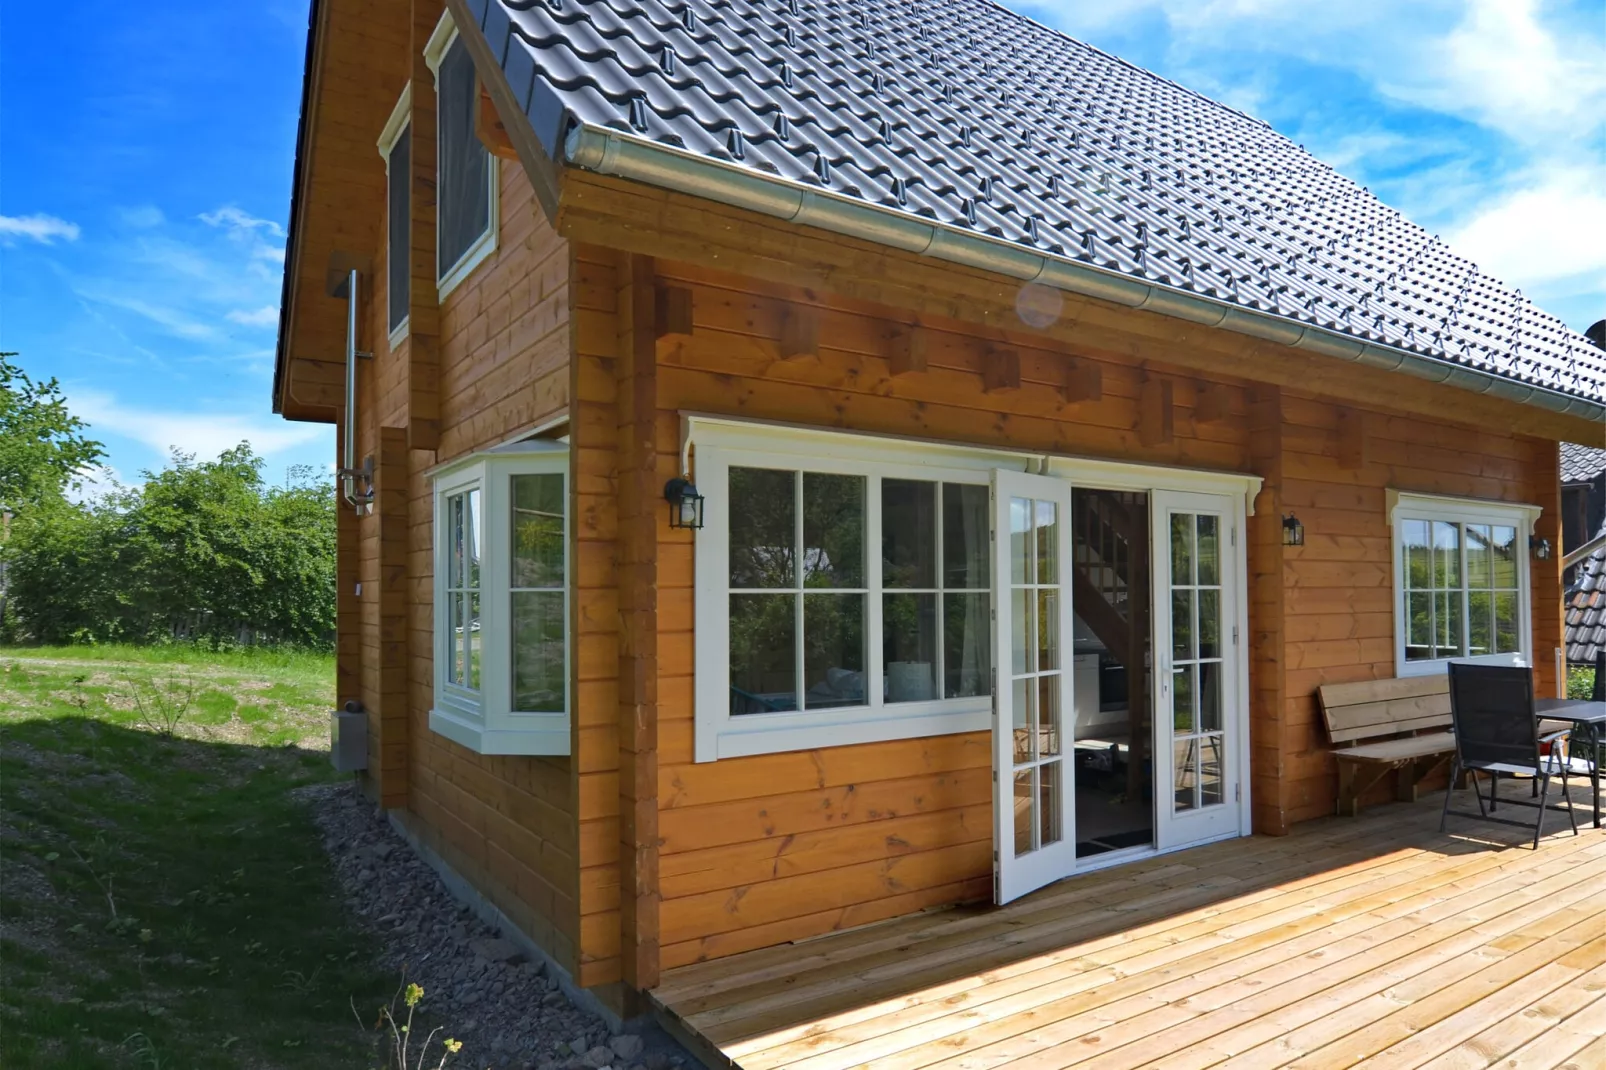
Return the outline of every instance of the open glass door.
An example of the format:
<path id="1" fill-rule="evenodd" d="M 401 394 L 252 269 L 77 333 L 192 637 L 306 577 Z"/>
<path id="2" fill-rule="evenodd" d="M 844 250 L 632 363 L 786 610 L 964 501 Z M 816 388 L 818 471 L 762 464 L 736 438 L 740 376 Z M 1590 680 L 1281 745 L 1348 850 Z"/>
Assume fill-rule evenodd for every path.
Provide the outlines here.
<path id="1" fill-rule="evenodd" d="M 1074 798 L 1066 718 L 1074 708 L 1071 689 L 1070 488 L 1066 481 L 1000 470 L 994 475 L 995 589 L 999 599 L 994 615 L 995 660 L 998 671 L 994 728 L 995 900 L 1002 904 L 1071 873 L 1075 869 Z"/>
<path id="2" fill-rule="evenodd" d="M 1241 829 L 1239 797 L 1241 771 L 1238 757 L 1245 721 L 1235 633 L 1241 583 L 1232 534 L 1237 502 L 1226 496 L 1158 491 L 1152 497 L 1154 524 L 1154 614 L 1156 641 L 1156 715 L 1157 845 L 1162 850 L 1238 833 Z"/>

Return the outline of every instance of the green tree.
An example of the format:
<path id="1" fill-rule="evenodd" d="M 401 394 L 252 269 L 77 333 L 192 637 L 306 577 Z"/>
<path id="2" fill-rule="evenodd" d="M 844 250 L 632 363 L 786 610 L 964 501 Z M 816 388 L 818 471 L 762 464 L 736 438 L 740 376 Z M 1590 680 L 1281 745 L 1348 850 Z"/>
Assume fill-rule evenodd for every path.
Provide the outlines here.
<path id="1" fill-rule="evenodd" d="M 0 506 L 15 512 L 62 494 L 105 456 L 100 443 L 86 437 L 87 425 L 69 412 L 57 380 L 34 381 L 15 363 L 16 352 L 0 352 Z"/>

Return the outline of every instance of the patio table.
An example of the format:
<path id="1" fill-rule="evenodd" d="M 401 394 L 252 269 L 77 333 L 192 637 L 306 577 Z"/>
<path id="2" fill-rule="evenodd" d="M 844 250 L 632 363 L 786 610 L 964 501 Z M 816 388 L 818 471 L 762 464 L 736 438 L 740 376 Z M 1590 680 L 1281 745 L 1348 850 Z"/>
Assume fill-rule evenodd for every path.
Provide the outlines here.
<path id="1" fill-rule="evenodd" d="M 1603 736 L 1606 732 L 1606 702 L 1568 699 L 1537 699 L 1534 705 L 1536 718 L 1540 720 L 1562 721 L 1572 723 L 1575 734 L 1581 729 L 1587 740 L 1594 823 L 1594 827 L 1601 828 L 1600 779 L 1600 748 Z"/>

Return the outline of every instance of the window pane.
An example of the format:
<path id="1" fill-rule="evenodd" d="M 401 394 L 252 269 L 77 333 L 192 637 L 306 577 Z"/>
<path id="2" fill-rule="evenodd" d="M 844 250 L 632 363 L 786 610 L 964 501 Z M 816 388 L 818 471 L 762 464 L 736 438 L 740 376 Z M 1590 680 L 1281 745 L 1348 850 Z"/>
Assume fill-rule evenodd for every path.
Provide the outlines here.
<path id="1" fill-rule="evenodd" d="M 388 306 L 388 329 L 394 331 L 408 315 L 410 290 L 410 126 L 404 126 L 390 152 L 388 159 L 387 254 L 386 259 Z"/>
<path id="2" fill-rule="evenodd" d="M 1193 517 L 1189 514 L 1172 514 L 1171 519 L 1171 549 L 1172 571 L 1171 581 L 1173 585 L 1190 585 L 1195 582 L 1193 578 L 1194 530 Z"/>
<path id="3" fill-rule="evenodd" d="M 1220 589 L 1202 589 L 1197 592 L 1198 604 L 1198 628 L 1197 639 L 1200 658 L 1218 658 L 1222 656 L 1220 644 L 1221 620 L 1220 600 L 1221 594 Z M 1204 563 L 1201 556 L 1201 570 Z"/>
<path id="4" fill-rule="evenodd" d="M 1197 516 L 1197 583 L 1201 585 L 1218 585 L 1220 580 L 1219 518 L 1213 515 L 1202 514 Z"/>
<path id="5" fill-rule="evenodd" d="M 1017 858 L 1030 852 L 1033 848 L 1034 804 L 1034 769 L 1027 769 L 1015 773 L 1014 782 L 1014 849 Z"/>
<path id="6" fill-rule="evenodd" d="M 865 685 L 865 596 L 856 594 L 809 594 L 804 596 L 805 709 L 863 705 L 867 700 Z"/>
<path id="7" fill-rule="evenodd" d="M 512 625 L 513 709 L 522 712 L 564 712 L 566 681 L 564 599 L 562 591 L 519 591 L 512 594 Z"/>
<path id="8" fill-rule="evenodd" d="M 1501 592 L 1494 595 L 1495 639 L 1497 653 L 1514 653 L 1519 651 L 1517 606 L 1516 595 L 1508 592 Z"/>
<path id="9" fill-rule="evenodd" d="M 1206 806 L 1216 805 L 1224 802 L 1224 735 L 1209 735 L 1201 738 L 1198 742 L 1200 759 L 1201 805 Z"/>
<path id="10" fill-rule="evenodd" d="M 1032 503 L 1030 499 L 1010 498 L 1010 546 L 1011 582 L 1018 584 L 1031 582 L 1028 570 L 1033 551 L 1032 544 Z"/>
<path id="11" fill-rule="evenodd" d="M 1492 586 L 1498 589 L 1515 589 L 1518 584 L 1516 537 L 1516 528 L 1497 526 L 1492 529 L 1493 568 L 1492 575 Z"/>
<path id="12" fill-rule="evenodd" d="M 1222 666 L 1220 662 L 1203 662 L 1198 667 L 1200 729 L 1205 732 L 1222 731 L 1221 713 L 1222 703 Z"/>
<path id="13" fill-rule="evenodd" d="M 1032 749 L 1035 714 L 1034 705 L 1036 697 L 1035 678 L 1028 677 L 1015 679 L 1011 683 L 1012 751 L 1013 761 L 1018 764 L 1029 761 L 1035 756 Z"/>
<path id="14" fill-rule="evenodd" d="M 888 594 L 883 596 L 883 659 L 886 673 L 885 701 L 890 703 L 936 699 L 937 594 Z"/>
<path id="15" fill-rule="evenodd" d="M 1191 665 L 1179 666 L 1173 669 L 1173 731 L 1178 734 L 1190 733 L 1196 730 L 1194 711 L 1195 679 L 1196 666 Z"/>
<path id="16" fill-rule="evenodd" d="M 481 685 L 481 656 L 482 648 L 481 635 L 480 596 L 477 591 L 471 591 L 466 596 L 468 608 L 465 629 L 467 645 L 467 686 L 474 690 L 479 690 Z"/>
<path id="17" fill-rule="evenodd" d="M 881 483 L 883 584 L 887 588 L 932 588 L 936 586 L 936 506 L 937 484 L 926 482 L 886 479 Z"/>
<path id="18" fill-rule="evenodd" d="M 449 532 L 448 586 L 455 589 L 463 587 L 465 542 L 464 531 L 464 496 L 460 494 L 449 497 L 447 501 L 447 521 Z"/>
<path id="19" fill-rule="evenodd" d="M 991 638 L 989 614 L 989 596 L 984 593 L 948 594 L 943 596 L 944 664 L 944 695 L 949 698 L 972 697 L 989 694 L 991 689 Z"/>
<path id="20" fill-rule="evenodd" d="M 466 587 L 477 590 L 480 585 L 481 520 L 480 493 L 477 488 L 466 492 L 464 508 L 464 527 L 466 571 L 464 581 Z"/>
<path id="21" fill-rule="evenodd" d="M 1467 588 L 1472 589 L 1488 589 L 1491 585 L 1493 571 L 1490 529 L 1488 525 L 1467 524 L 1464 529 L 1466 541 L 1467 577 Z"/>
<path id="22" fill-rule="evenodd" d="M 729 497 L 735 507 L 730 510 L 730 587 L 735 588 L 792 588 L 797 583 L 794 562 L 796 537 L 795 472 L 732 467 L 729 471 Z"/>
<path id="23" fill-rule="evenodd" d="M 1037 557 L 1036 582 L 1044 584 L 1058 584 L 1058 565 L 1057 561 L 1059 512 L 1058 504 L 1052 502 L 1039 501 L 1035 503 L 1036 523 L 1036 553 Z"/>
<path id="24" fill-rule="evenodd" d="M 515 588 L 560 588 L 564 586 L 563 477 L 558 474 L 516 475 L 511 478 L 512 558 L 511 586 Z"/>
<path id="25" fill-rule="evenodd" d="M 1062 668 L 1059 657 L 1058 612 L 1059 590 L 1055 588 L 1042 588 L 1035 591 L 1036 600 L 1037 670 L 1048 670 Z"/>
<path id="26" fill-rule="evenodd" d="M 1461 585 L 1460 546 L 1460 528 L 1457 524 L 1442 522 L 1433 522 L 1433 532 L 1435 565 L 1434 570 L 1434 586 L 1439 589 L 1458 589 Z"/>
<path id="27" fill-rule="evenodd" d="M 1042 765 L 1039 770 L 1039 810 L 1040 844 L 1049 845 L 1060 841 L 1062 834 L 1060 827 L 1061 762 L 1056 761 Z"/>
<path id="28" fill-rule="evenodd" d="M 464 41 L 460 35 L 445 53 L 438 71 L 438 274 L 444 276 L 489 228 L 489 154 L 474 132 L 475 109 L 478 103 L 474 69 Z"/>
<path id="29" fill-rule="evenodd" d="M 1458 591 L 1435 594 L 1436 657 L 1462 656 L 1463 616 L 1462 594 Z"/>
<path id="30" fill-rule="evenodd" d="M 865 557 L 864 530 L 866 481 L 863 477 L 805 473 L 803 477 L 803 542 L 804 587 L 862 588 L 865 584 Z"/>
<path id="31" fill-rule="evenodd" d="M 1190 589 L 1181 589 L 1172 591 L 1172 618 L 1171 625 L 1173 652 L 1173 659 L 1181 661 L 1192 660 L 1198 656 L 1195 649 L 1193 620 L 1194 606 L 1194 592 Z"/>
<path id="32" fill-rule="evenodd" d="M 1431 560 L 1429 550 L 1429 524 L 1425 521 L 1407 520 L 1402 525 L 1406 560 L 1405 575 L 1407 588 L 1413 590 L 1426 590 L 1431 588 Z"/>
<path id="33" fill-rule="evenodd" d="M 1012 673 L 1020 674 L 1036 671 L 1035 648 L 1031 633 L 1032 619 L 1029 610 L 1032 592 L 1028 589 L 1017 588 L 1010 590 L 1012 622 L 1011 631 Z"/>
<path id="34" fill-rule="evenodd" d="M 1469 656 L 1477 656 L 1493 653 L 1493 606 L 1491 593 L 1485 591 L 1473 591 L 1468 594 L 1469 616 Z"/>
<path id="35" fill-rule="evenodd" d="M 449 683 L 461 684 L 465 681 L 464 596 L 460 594 L 451 594 L 447 599 L 449 622 L 449 636 L 450 648 L 447 667 Z"/>
<path id="36" fill-rule="evenodd" d="M 942 491 L 943 525 L 944 587 L 951 589 L 988 590 L 991 586 L 989 519 L 990 493 L 987 486 L 944 484 Z"/>
<path id="37" fill-rule="evenodd" d="M 1045 756 L 1056 756 L 1062 754 L 1062 712 L 1060 702 L 1061 673 L 1055 673 L 1038 677 L 1036 681 L 1038 689 L 1037 714 L 1037 738 L 1038 754 Z"/>
<path id="38" fill-rule="evenodd" d="M 797 595 L 789 594 L 730 595 L 731 714 L 744 714 L 797 709 L 796 681 L 795 612 Z"/>
<path id="39" fill-rule="evenodd" d="M 1181 811 L 1194 809 L 1196 805 L 1194 794 L 1198 779 L 1197 739 L 1178 739 L 1173 742 L 1174 774 L 1175 778 L 1174 793 L 1174 810 Z"/>
<path id="40" fill-rule="evenodd" d="M 1406 597 L 1407 627 L 1407 641 L 1406 660 L 1430 660 L 1433 656 L 1433 637 L 1432 594 L 1424 592 L 1409 592 Z"/>

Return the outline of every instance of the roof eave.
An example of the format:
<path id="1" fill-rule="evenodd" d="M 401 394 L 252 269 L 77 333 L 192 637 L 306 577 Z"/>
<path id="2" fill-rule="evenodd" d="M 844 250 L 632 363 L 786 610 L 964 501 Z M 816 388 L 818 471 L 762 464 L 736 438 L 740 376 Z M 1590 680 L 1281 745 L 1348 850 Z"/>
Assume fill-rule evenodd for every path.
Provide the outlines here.
<path id="1" fill-rule="evenodd" d="M 605 127 L 577 122 L 568 132 L 561 153 L 570 165 L 693 195 L 845 235 L 1205 325 L 1220 328 L 1371 367 L 1393 371 L 1581 419 L 1606 423 L 1606 404 L 1396 347 L 1381 345 L 1284 316 L 1145 281 L 1078 261 L 903 213 L 722 162 Z"/>
<path id="2" fill-rule="evenodd" d="M 322 5 L 320 0 L 309 0 L 308 21 L 300 109 L 298 121 L 284 264 L 282 279 L 272 392 L 272 412 L 277 415 L 284 414 L 284 402 L 288 379 L 289 345 L 292 321 L 293 292 L 299 253 L 303 214 L 302 196 L 310 145 L 310 121 L 314 96 L 315 66 L 318 31 Z"/>

